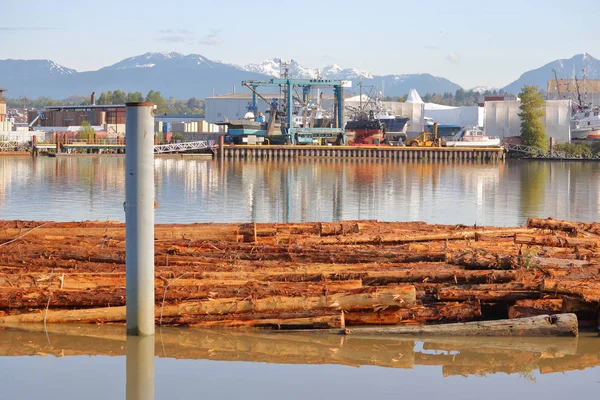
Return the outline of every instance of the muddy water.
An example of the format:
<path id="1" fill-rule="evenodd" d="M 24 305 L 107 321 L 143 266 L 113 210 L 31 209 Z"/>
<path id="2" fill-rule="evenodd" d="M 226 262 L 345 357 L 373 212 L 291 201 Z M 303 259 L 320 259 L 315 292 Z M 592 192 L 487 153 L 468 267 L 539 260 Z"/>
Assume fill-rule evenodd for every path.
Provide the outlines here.
<path id="1" fill-rule="evenodd" d="M 60 327 L 51 325 L 48 332 L 0 331 L 0 359 L 2 398 L 13 399 L 124 399 L 167 399 L 192 398 L 233 399 L 284 398 L 291 399 L 325 398 L 363 399 L 367 398 L 474 399 L 504 399 L 509 398 L 552 399 L 595 397 L 600 389 L 600 337 L 548 339 L 492 338 L 486 339 L 439 338 L 419 339 L 362 338 L 353 336 L 278 334 L 166 329 L 149 339 L 125 338 L 123 327 L 105 326 Z"/>
<path id="2" fill-rule="evenodd" d="M 355 160 L 235 161 L 220 162 L 174 157 L 155 160 L 156 199 L 159 205 L 156 214 L 156 223 L 179 222 L 283 222 L 376 219 L 390 221 L 420 220 L 432 223 L 519 226 L 530 216 L 587 221 L 600 221 L 600 162 L 547 162 L 509 161 L 497 164 L 425 162 L 372 162 Z M 99 219 L 124 220 L 124 157 L 60 157 L 54 158 L 0 157 L 0 219 L 72 220 Z"/>

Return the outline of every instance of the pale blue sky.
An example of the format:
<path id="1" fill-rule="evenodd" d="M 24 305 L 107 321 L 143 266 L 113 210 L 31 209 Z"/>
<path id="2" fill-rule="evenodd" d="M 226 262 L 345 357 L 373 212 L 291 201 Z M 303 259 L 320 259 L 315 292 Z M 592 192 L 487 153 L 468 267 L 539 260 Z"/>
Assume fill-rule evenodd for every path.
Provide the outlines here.
<path id="1" fill-rule="evenodd" d="M 521 73 L 558 58 L 568 58 L 585 51 L 600 59 L 600 8 L 592 1 L 579 5 L 563 0 L 507 0 L 492 2 L 481 0 L 443 1 L 438 0 L 404 1 L 399 0 L 295 1 L 249 1 L 227 0 L 197 1 L 166 0 L 126 1 L 106 0 L 99 2 L 64 0 L 57 2 L 30 0 L 25 4 L 18 1 L 3 1 L 0 10 L 0 58 L 47 59 L 80 71 L 98 69 L 128 57 L 151 51 L 172 51 L 201 54 L 209 58 L 241 64 L 279 57 L 296 60 L 307 67 L 320 68 L 332 62 L 341 66 L 368 70 L 375 74 L 410 73 L 425 72 L 445 77 L 466 88 L 478 85 L 504 86 L 518 78 Z"/>

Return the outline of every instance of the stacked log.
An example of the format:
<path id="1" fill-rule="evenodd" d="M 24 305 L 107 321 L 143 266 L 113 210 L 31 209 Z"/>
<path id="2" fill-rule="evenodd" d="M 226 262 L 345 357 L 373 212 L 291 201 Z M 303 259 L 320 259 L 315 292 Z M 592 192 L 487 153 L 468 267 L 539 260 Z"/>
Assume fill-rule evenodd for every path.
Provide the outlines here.
<path id="1" fill-rule="evenodd" d="M 600 231 L 597 225 L 551 220 L 530 219 L 528 227 L 509 228 L 432 225 L 419 222 L 399 223 L 371 221 L 347 221 L 336 223 L 270 224 L 213 224 L 157 225 L 155 229 L 155 290 L 157 323 L 203 327 L 306 328 L 340 329 L 361 325 L 418 325 L 528 317 L 560 313 L 573 313 L 590 326 L 597 322 L 600 299 L 599 259 Z M 61 322 L 120 323 L 124 322 L 125 288 L 125 230 L 123 224 L 112 222 L 65 223 L 22 221 L 0 221 L 0 324 L 23 322 Z"/>

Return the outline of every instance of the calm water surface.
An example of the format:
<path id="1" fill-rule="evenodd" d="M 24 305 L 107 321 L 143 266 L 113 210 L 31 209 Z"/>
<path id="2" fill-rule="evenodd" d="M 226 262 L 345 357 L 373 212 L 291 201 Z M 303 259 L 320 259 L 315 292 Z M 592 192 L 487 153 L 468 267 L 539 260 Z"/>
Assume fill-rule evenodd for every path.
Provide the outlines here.
<path id="1" fill-rule="evenodd" d="M 120 327 L 51 327 L 49 332 L 0 331 L 0 398 L 12 399 L 222 399 L 314 399 L 331 398 L 354 399 L 539 399 L 596 398 L 600 390 L 600 339 L 596 337 L 557 340 L 365 339 L 355 337 L 278 335 L 166 330 L 149 340 L 126 339 Z M 599 220 L 600 186 L 600 163 L 511 162 L 496 164 L 405 163 L 348 161 L 224 162 L 162 157 L 156 160 L 156 222 L 321 221 L 352 219 L 375 219 L 393 221 L 422 220 L 433 223 L 461 224 L 519 225 L 532 216 L 588 221 Z M 0 157 L 0 219 L 67 220 L 124 219 L 124 158 L 114 157 L 91 157 L 25 158 Z"/>
<path id="2" fill-rule="evenodd" d="M 496 164 L 463 163 L 332 161 L 307 160 L 267 162 L 263 161 L 210 161 L 186 158 L 160 158 L 155 161 L 156 199 L 159 204 L 156 214 L 156 223 L 215 222 L 286 222 L 373 219 L 388 221 L 422 221 L 447 224 L 520 225 L 530 216 L 587 221 L 600 220 L 600 162 L 550 162 L 512 161 Z M 124 157 L 60 157 L 56 158 L 0 157 L 0 218 L 68 221 L 106 219 L 124 221 Z"/>
<path id="3" fill-rule="evenodd" d="M 174 330 L 159 331 L 155 338 L 125 338 L 122 328 L 113 326 L 72 328 L 52 326 L 47 334 L 40 332 L 0 331 L 0 358 L 2 398 L 11 399 L 192 399 L 202 398 L 215 399 L 323 399 L 327 398 L 362 399 L 531 399 L 596 398 L 600 388 L 600 338 L 594 337 L 547 339 L 492 338 L 484 339 L 465 338 L 406 339 L 345 337 L 334 335 L 265 334 L 215 331 Z"/>

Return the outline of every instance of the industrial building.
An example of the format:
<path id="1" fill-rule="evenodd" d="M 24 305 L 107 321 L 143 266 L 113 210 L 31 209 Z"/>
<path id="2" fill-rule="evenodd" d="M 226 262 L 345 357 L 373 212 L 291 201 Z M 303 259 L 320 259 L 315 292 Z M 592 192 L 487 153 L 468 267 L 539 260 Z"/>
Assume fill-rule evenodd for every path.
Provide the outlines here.
<path id="1" fill-rule="evenodd" d="M 7 106 L 6 102 L 3 98 L 3 92 L 7 90 L 6 89 L 0 88 L 0 122 L 4 122 L 6 121 L 7 111 Z"/>
<path id="2" fill-rule="evenodd" d="M 42 128 L 58 128 L 54 130 L 61 130 L 60 128 L 76 127 L 80 126 L 85 121 L 89 122 L 91 126 L 100 126 L 104 127 L 109 136 L 121 136 L 125 134 L 125 105 L 102 105 L 90 104 L 92 105 L 72 106 L 50 106 L 46 107 L 41 111 L 30 111 L 28 114 L 28 121 L 31 127 L 35 129 Z"/>
<path id="3" fill-rule="evenodd" d="M 7 106 L 6 102 L 3 98 L 3 92 L 7 90 L 5 89 L 0 88 L 0 132 L 4 132 L 11 131 L 12 129 L 12 123 L 7 120 Z"/>
<path id="4" fill-rule="evenodd" d="M 485 102 L 484 110 L 485 120 L 484 129 L 487 135 L 492 136 L 498 136 L 502 138 L 520 136 L 520 122 L 519 111 L 520 101 L 512 100 L 514 101 L 491 101 Z M 571 142 L 571 127 L 570 120 L 572 104 L 570 100 L 550 100 L 546 102 L 544 122 L 546 133 L 549 138 L 553 138 L 559 143 Z"/>
<path id="5" fill-rule="evenodd" d="M 481 126 L 489 136 L 509 137 L 520 136 L 519 102 L 514 96 L 504 97 L 487 98 L 479 105 L 455 107 L 429 103 L 424 103 L 416 91 L 411 91 L 406 102 L 383 102 L 384 107 L 397 116 L 408 117 L 407 134 L 409 138 L 415 137 L 426 129 L 426 119 L 431 119 L 441 125 L 468 126 Z M 252 93 L 233 93 L 218 96 L 210 97 L 205 100 L 205 111 L 206 121 L 210 123 L 226 120 L 242 119 L 247 111 L 252 99 Z M 572 102 L 568 100 L 547 100 L 544 121 L 548 137 L 554 138 L 558 143 L 570 142 L 570 119 Z M 363 96 L 346 97 L 345 102 L 347 108 L 356 108 L 362 103 L 370 100 Z M 323 96 L 322 109 L 333 107 L 333 95 Z M 268 100 L 276 99 L 283 102 L 282 96 L 278 93 L 262 95 Z M 259 110 L 265 109 L 269 106 L 265 103 L 259 106 Z"/>

